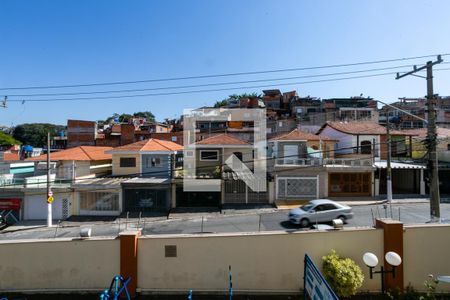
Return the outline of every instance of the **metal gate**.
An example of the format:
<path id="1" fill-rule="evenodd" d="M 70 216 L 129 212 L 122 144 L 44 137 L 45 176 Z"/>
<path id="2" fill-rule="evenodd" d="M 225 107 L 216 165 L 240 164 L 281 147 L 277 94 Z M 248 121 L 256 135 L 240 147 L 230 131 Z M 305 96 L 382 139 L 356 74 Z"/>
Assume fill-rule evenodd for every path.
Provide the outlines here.
<path id="1" fill-rule="evenodd" d="M 314 198 L 318 197 L 318 176 L 316 177 L 277 177 L 277 199 L 296 198 Z"/>
<path id="2" fill-rule="evenodd" d="M 243 180 L 230 179 L 224 181 L 225 195 L 224 204 L 263 204 L 269 202 L 268 196 L 268 192 L 255 192 L 249 188 Z"/>

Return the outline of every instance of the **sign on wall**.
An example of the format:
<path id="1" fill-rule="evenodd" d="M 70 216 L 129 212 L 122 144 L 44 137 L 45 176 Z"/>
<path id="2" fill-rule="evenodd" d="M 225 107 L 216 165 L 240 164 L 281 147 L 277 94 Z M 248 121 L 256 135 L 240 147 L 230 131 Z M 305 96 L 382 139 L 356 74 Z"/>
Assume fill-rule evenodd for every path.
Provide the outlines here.
<path id="1" fill-rule="evenodd" d="M 21 203 L 21 199 L 17 198 L 12 198 L 10 199 L 0 199 L 0 210 L 20 210 Z"/>
<path id="2" fill-rule="evenodd" d="M 331 288 L 321 273 L 314 264 L 310 257 L 305 253 L 304 264 L 304 299 L 311 300 L 340 300 Z"/>

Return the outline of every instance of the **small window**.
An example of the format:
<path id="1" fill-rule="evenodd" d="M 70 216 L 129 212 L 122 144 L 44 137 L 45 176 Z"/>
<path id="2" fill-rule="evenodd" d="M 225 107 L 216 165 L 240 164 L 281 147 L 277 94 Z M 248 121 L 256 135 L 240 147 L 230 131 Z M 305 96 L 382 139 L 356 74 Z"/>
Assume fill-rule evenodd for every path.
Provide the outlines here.
<path id="1" fill-rule="evenodd" d="M 136 158 L 132 157 L 121 157 L 120 160 L 120 167 L 136 167 Z"/>
<path id="2" fill-rule="evenodd" d="M 450 151 L 450 144 L 447 144 L 447 150 Z"/>
<path id="3" fill-rule="evenodd" d="M 161 161 L 159 157 L 154 157 L 156 158 L 152 158 L 151 161 L 151 166 L 154 167 L 159 166 L 161 163 Z"/>
<path id="4" fill-rule="evenodd" d="M 212 150 L 214 151 L 201 151 L 200 154 L 200 160 L 203 161 L 218 161 L 218 151 L 216 150 Z"/>
<path id="5" fill-rule="evenodd" d="M 171 139 L 174 143 L 175 142 L 177 141 L 177 137 L 176 136 L 172 136 Z"/>

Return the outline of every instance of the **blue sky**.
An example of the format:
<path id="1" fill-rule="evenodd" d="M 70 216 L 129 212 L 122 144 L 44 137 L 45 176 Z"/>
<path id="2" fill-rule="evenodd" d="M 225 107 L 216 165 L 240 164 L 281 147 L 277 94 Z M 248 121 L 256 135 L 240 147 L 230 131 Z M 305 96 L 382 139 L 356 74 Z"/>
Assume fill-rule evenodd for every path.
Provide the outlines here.
<path id="1" fill-rule="evenodd" d="M 0 4 L 0 88 L 124 81 L 303 67 L 388 59 L 450 52 L 450 23 L 448 19 L 450 1 L 243 1 L 180 1 L 36 1 L 2 0 Z M 9 126 L 29 122 L 47 122 L 65 125 L 68 118 L 90 120 L 104 119 L 114 113 L 130 113 L 146 110 L 152 111 L 159 120 L 179 116 L 185 108 L 209 105 L 234 93 L 255 92 L 260 93 L 263 88 L 247 88 L 224 91 L 96 101 L 70 102 L 29 102 L 30 96 L 12 96 L 16 94 L 99 91 L 123 89 L 165 87 L 220 82 L 278 78 L 403 65 L 413 63 L 408 61 L 354 68 L 309 71 L 145 84 L 45 90 L 0 90 L 0 98 L 7 94 L 10 100 L 25 100 L 25 102 L 10 102 L 7 109 L 0 108 L 0 124 Z M 348 97 L 362 94 L 390 102 L 400 97 L 420 97 L 426 94 L 426 81 L 415 77 L 395 80 L 394 75 L 388 76 L 320 83 L 279 86 L 282 91 L 297 90 L 300 95 L 322 97 Z M 450 71 L 435 72 L 435 93 L 450 95 Z M 419 65 L 428 59 L 421 59 L 413 62 Z M 270 84 L 267 88 L 278 88 L 276 83 Z M 450 67 L 443 65 L 435 68 Z"/>

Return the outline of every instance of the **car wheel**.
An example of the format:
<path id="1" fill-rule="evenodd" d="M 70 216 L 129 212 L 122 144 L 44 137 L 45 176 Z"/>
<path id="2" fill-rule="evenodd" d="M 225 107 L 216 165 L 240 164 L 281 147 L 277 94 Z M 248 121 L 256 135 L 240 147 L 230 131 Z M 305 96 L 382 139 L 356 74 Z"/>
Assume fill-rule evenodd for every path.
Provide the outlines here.
<path id="1" fill-rule="evenodd" d="M 301 227 L 308 227 L 309 223 L 310 223 L 308 219 L 304 218 L 305 219 L 301 219 L 300 224 Z"/>
<path id="2" fill-rule="evenodd" d="M 338 217 L 338 219 L 340 219 L 343 223 L 344 224 L 348 223 L 347 222 L 346 223 L 347 219 L 346 217 L 341 215 L 341 216 Z"/>

